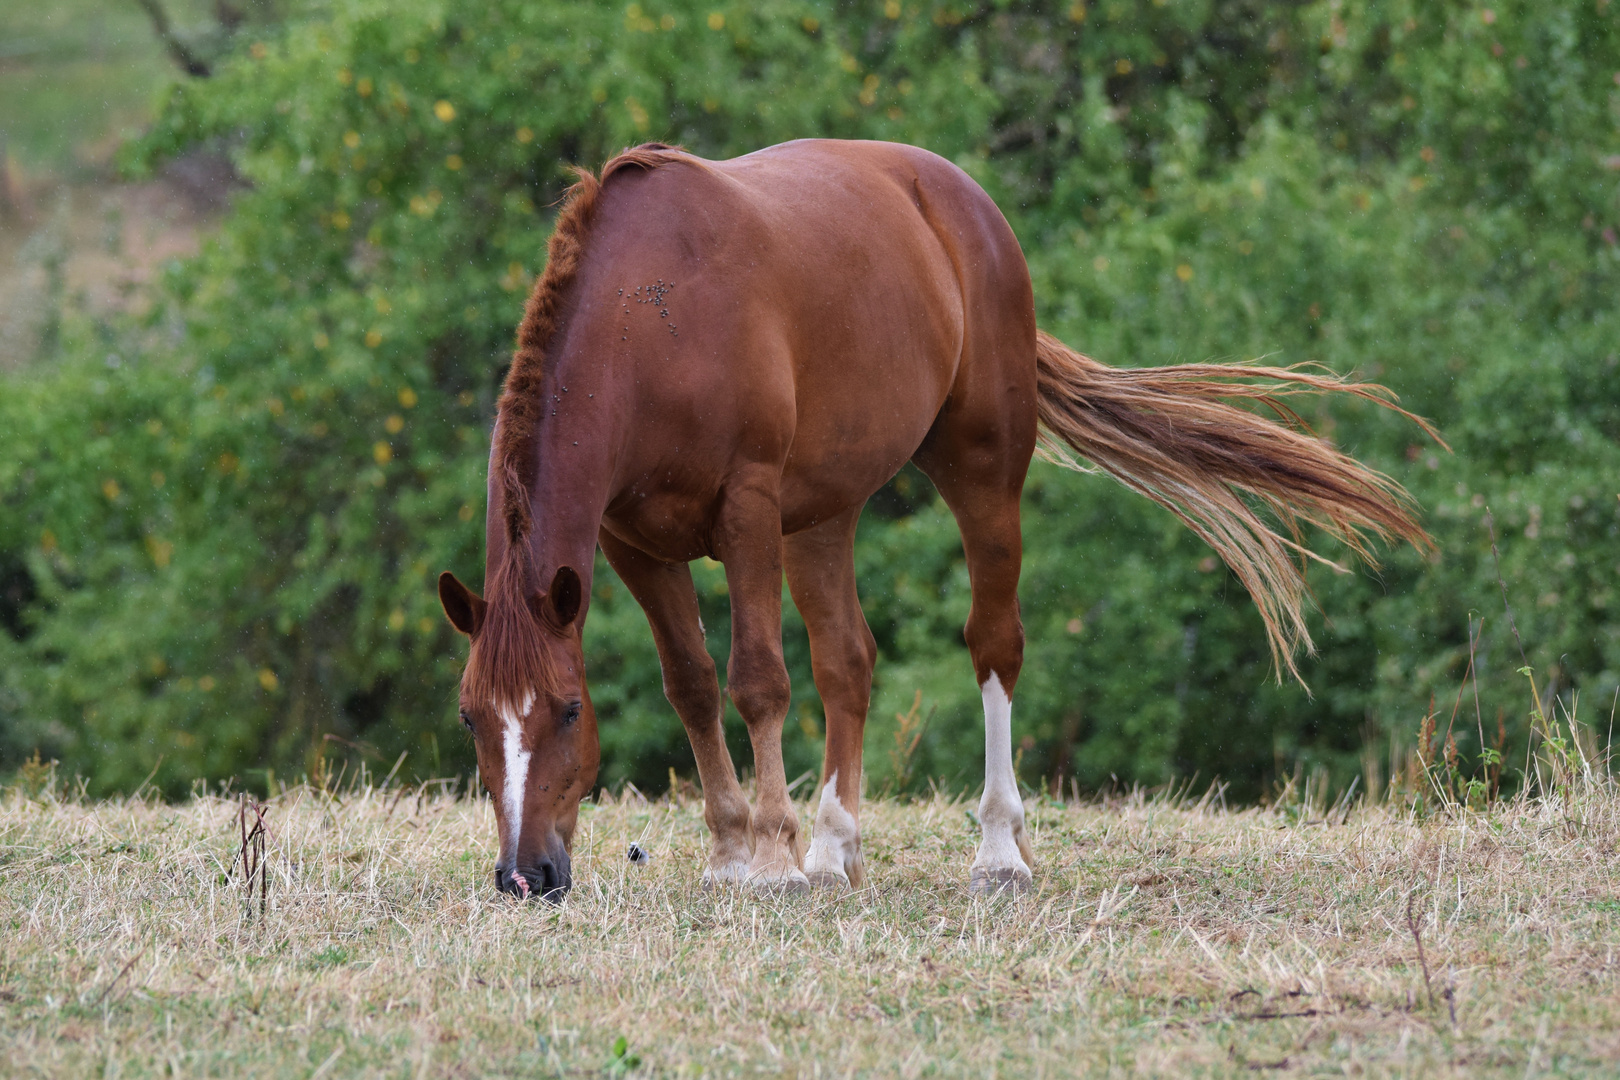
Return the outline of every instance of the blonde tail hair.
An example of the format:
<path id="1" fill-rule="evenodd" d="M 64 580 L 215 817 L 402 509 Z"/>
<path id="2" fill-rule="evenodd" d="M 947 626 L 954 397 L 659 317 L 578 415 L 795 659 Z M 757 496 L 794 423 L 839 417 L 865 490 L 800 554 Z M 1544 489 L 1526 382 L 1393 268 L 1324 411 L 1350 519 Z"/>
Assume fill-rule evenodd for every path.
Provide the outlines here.
<path id="1" fill-rule="evenodd" d="M 1041 457 L 1077 471 L 1090 471 L 1073 456 L 1081 455 L 1121 483 L 1166 507 L 1213 547 L 1249 591 L 1263 618 L 1279 681 L 1284 669 L 1304 685 L 1294 659 L 1298 646 L 1315 653 L 1303 610 L 1309 591 L 1304 569 L 1307 558 L 1345 569 L 1303 546 L 1301 532 L 1304 524 L 1318 526 L 1375 566 L 1368 535 L 1432 550 L 1432 541 L 1414 518 L 1415 502 L 1394 479 L 1363 466 L 1311 432 L 1284 399 L 1300 394 L 1338 392 L 1361 397 L 1409 418 L 1444 446 L 1431 424 L 1396 405 L 1395 395 L 1384 387 L 1301 370 L 1241 364 L 1194 364 L 1134 369 L 1111 368 L 1079 354 L 1042 330 L 1037 332 L 1038 407 Z M 1264 404 L 1278 415 L 1274 420 L 1226 403 L 1235 398 Z"/>

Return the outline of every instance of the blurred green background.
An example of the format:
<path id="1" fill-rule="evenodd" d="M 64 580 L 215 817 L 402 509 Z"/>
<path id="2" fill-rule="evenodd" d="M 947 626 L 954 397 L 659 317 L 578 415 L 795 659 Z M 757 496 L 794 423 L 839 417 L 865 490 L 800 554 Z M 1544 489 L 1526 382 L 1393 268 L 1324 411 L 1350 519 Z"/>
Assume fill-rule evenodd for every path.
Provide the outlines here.
<path id="1" fill-rule="evenodd" d="M 1423 504 L 1439 553 L 1391 552 L 1381 570 L 1313 571 L 1320 656 L 1302 666 L 1313 693 L 1273 682 L 1259 620 L 1235 579 L 1171 516 L 1104 479 L 1035 465 L 1025 498 L 1027 660 L 1013 720 L 1020 778 L 1032 787 L 1226 780 L 1230 799 L 1259 799 L 1305 769 L 1332 786 L 1381 782 L 1431 709 L 1449 721 L 1464 770 L 1501 738 L 1510 762 L 1526 750 L 1529 663 L 1552 698 L 1603 730 L 1620 684 L 1620 11 L 1608 0 L 1501 2 L 1181 0 L 539 3 L 525 0 L 169 5 L 170 41 L 159 41 L 147 4 L 79 0 L 0 14 L 5 179 L 0 386 L 0 772 L 39 752 L 101 793 L 238 776 L 256 787 L 339 759 L 420 778 L 471 773 L 471 749 L 455 721 L 454 689 L 464 648 L 440 616 L 432 580 L 444 568 L 481 585 L 484 470 L 494 401 L 569 163 L 599 164 L 622 146 L 658 138 L 716 158 L 807 135 L 906 140 L 950 157 L 999 201 L 1029 256 L 1042 326 L 1108 364 L 1149 365 L 1217 358 L 1319 363 L 1386 383 L 1446 434 L 1449 455 L 1397 418 L 1342 400 L 1307 416 L 1320 432 L 1407 485 Z M 868 506 L 857 555 L 865 607 L 881 650 L 866 754 L 873 788 L 974 787 L 983 775 L 980 708 L 960 630 L 969 600 L 955 525 L 923 478 L 908 468 Z M 603 783 L 656 791 L 694 770 L 640 611 L 603 565 L 585 642 L 604 743 Z M 802 627 L 790 612 L 785 635 L 796 691 L 786 739 L 789 776 L 818 766 L 823 726 Z M 715 656 L 725 656 L 728 620 L 719 567 L 695 566 Z"/>

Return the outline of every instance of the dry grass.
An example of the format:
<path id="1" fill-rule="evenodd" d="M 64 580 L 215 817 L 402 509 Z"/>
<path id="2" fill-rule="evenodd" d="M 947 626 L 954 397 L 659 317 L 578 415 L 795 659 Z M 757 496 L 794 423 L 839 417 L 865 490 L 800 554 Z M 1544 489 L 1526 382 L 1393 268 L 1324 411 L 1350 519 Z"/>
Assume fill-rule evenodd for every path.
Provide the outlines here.
<path id="1" fill-rule="evenodd" d="M 498 897 L 491 888 L 493 822 L 487 801 L 370 787 L 339 796 L 297 788 L 268 804 L 268 910 L 248 905 L 231 869 L 241 843 L 237 802 L 208 796 L 175 806 L 137 800 L 98 803 L 11 794 L 0 802 L 0 1067 L 9 1075 L 246 1076 L 653 1074 L 1243 1075 L 1252 1073 L 1468 1076 L 1611 1073 L 1620 1057 L 1616 946 L 1620 939 L 1620 795 L 1604 780 L 1572 796 L 1415 818 L 1364 806 L 1328 823 L 1307 808 L 1236 811 L 1160 795 L 1076 806 L 1032 801 L 1038 890 L 1021 900 L 973 901 L 963 887 L 977 833 L 962 801 L 868 804 L 864 819 L 870 889 L 855 895 L 787 900 L 697 888 L 705 837 L 697 801 L 587 805 L 576 847 L 576 892 L 560 909 Z M 632 840 L 654 855 L 646 867 L 626 861 Z"/>

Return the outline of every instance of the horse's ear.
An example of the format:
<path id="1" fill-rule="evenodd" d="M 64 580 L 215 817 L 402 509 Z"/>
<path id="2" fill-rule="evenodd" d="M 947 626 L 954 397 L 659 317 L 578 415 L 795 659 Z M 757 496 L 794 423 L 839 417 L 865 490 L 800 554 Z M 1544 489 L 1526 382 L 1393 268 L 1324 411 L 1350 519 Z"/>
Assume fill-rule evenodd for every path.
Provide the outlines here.
<path id="1" fill-rule="evenodd" d="M 579 614 L 582 598 L 582 583 L 578 574 L 572 567 L 562 566 L 556 571 L 544 601 L 546 610 L 545 619 L 559 629 L 569 627 Z"/>
<path id="2" fill-rule="evenodd" d="M 474 636 L 482 626 L 486 609 L 486 602 L 461 583 L 452 572 L 446 571 L 441 574 L 438 580 L 438 591 L 442 606 L 449 620 L 459 632 L 470 637 Z"/>

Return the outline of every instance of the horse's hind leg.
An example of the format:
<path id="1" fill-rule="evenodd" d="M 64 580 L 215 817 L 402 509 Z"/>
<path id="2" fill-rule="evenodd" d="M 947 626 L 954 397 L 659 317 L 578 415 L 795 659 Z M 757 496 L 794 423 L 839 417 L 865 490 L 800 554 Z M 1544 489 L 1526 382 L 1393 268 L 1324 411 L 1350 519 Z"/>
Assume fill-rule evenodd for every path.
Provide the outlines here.
<path id="1" fill-rule="evenodd" d="M 665 693 L 686 728 L 695 756 L 704 795 L 704 818 L 713 838 L 713 850 L 703 877 L 704 883 L 745 881 L 751 856 L 750 813 L 722 732 L 722 701 L 714 663 L 707 652 L 691 575 L 687 564 L 663 562 L 623 542 L 602 529 L 598 539 L 607 559 L 647 615 L 659 654 Z"/>
<path id="2" fill-rule="evenodd" d="M 858 822 L 862 777 L 862 745 L 877 647 L 859 605 L 853 562 L 853 544 L 861 507 L 855 509 L 785 539 L 786 569 L 791 593 L 808 629 L 813 675 L 826 713 L 826 737 L 822 789 L 804 869 L 812 885 L 837 888 L 860 887 L 863 877 Z"/>
<path id="3" fill-rule="evenodd" d="M 964 630 L 985 710 L 985 787 L 978 811 L 983 835 L 970 874 L 970 887 L 974 892 L 1020 891 L 1032 882 L 1033 854 L 1025 828 L 1023 808 L 1011 762 L 1011 696 L 1022 665 L 1024 639 L 1017 598 L 1021 559 L 1019 499 L 1035 436 L 1032 391 L 1027 398 L 1015 393 L 980 398 L 987 408 L 943 414 L 914 460 L 934 482 L 959 524 L 970 577 L 972 607 Z M 970 393 L 964 406 L 975 403 Z"/>

